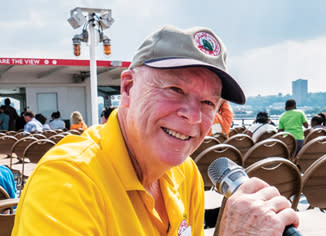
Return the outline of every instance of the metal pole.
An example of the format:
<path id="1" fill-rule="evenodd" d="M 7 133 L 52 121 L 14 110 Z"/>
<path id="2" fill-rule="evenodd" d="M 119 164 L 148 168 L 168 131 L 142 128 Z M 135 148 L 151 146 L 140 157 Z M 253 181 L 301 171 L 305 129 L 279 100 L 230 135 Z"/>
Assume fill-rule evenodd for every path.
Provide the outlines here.
<path id="1" fill-rule="evenodd" d="M 95 27 L 96 25 L 95 20 L 91 20 L 89 24 L 90 42 L 89 48 L 90 60 L 90 80 L 91 100 L 91 124 L 98 124 L 98 116 L 97 87 L 97 79 L 96 50 L 95 51 L 96 43 L 96 38 L 95 34 L 96 32 Z M 89 19 L 94 19 L 93 14 L 89 14 Z"/>

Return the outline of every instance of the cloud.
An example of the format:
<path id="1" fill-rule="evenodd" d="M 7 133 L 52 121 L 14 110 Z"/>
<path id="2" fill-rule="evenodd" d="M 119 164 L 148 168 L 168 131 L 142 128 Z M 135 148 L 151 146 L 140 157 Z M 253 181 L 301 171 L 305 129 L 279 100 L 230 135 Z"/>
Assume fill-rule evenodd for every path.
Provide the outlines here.
<path id="1" fill-rule="evenodd" d="M 279 93 L 288 94 L 292 94 L 292 81 L 296 80 L 300 78 L 308 80 L 308 86 L 309 92 L 317 92 L 326 90 L 326 84 L 324 81 L 326 77 L 326 67 L 324 66 L 326 59 L 326 37 L 320 37 L 315 39 L 303 41 L 287 41 L 266 47 L 249 50 L 238 56 L 230 58 L 230 72 L 239 82 L 248 96 L 277 94 Z"/>

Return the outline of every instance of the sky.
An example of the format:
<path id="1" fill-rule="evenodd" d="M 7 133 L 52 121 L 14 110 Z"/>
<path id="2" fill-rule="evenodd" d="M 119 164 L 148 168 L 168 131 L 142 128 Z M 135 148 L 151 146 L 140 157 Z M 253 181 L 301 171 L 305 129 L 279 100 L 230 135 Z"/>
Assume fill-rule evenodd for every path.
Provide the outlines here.
<path id="1" fill-rule="evenodd" d="M 291 82 L 300 78 L 308 80 L 308 92 L 326 92 L 326 0 L 229 0 L 225 1 L 217 0 L 196 1 L 192 0 L 60 0 L 30 0 L 26 1 L 18 0 L 0 0 L 1 4 L 0 25 L 0 57 L 37 58 L 89 59 L 88 48 L 86 43 L 82 45 L 82 55 L 78 58 L 73 55 L 72 46 L 72 36 L 81 33 L 81 28 L 74 30 L 67 21 L 70 16 L 70 11 L 76 7 L 83 7 L 111 9 L 114 22 L 111 27 L 103 32 L 111 39 L 112 52 L 109 57 L 104 57 L 101 45 L 97 46 L 97 58 L 103 60 L 114 60 L 131 61 L 134 52 L 146 36 L 165 25 L 172 25 L 186 29 L 195 26 L 203 26 L 211 28 L 223 41 L 227 48 L 228 56 L 227 60 L 228 71 L 238 82 L 245 92 L 246 96 L 286 94 L 292 94 Z"/>

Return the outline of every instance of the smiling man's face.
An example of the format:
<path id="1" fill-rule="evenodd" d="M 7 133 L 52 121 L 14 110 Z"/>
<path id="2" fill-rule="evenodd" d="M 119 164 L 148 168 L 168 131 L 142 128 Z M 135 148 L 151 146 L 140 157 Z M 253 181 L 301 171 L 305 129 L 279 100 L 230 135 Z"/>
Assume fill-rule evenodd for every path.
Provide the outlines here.
<path id="1" fill-rule="evenodd" d="M 197 148 L 204 138 L 209 130 L 217 109 L 217 105 L 220 98 L 222 86 L 221 81 L 216 74 L 205 68 L 188 68 L 168 70 L 163 70 L 153 69 L 146 67 L 141 67 L 134 70 L 132 81 L 129 88 L 128 95 L 122 93 L 122 96 L 128 96 L 129 101 L 128 106 L 128 115 L 125 117 L 127 126 L 128 144 L 133 154 L 139 159 L 144 158 L 146 162 L 152 162 L 152 164 L 160 164 L 171 167 L 180 164 Z"/>

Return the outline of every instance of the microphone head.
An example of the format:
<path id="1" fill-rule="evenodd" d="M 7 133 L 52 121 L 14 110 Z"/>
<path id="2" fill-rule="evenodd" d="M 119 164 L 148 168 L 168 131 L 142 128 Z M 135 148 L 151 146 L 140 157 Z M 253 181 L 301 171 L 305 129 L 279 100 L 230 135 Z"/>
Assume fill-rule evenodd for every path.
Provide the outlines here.
<path id="1" fill-rule="evenodd" d="M 218 192 L 228 197 L 245 181 L 249 179 L 243 168 L 235 163 L 229 159 L 224 157 L 220 157 L 222 158 L 218 158 L 209 165 L 208 170 L 208 175 L 212 182 L 216 187 Z"/>
<path id="2" fill-rule="evenodd" d="M 208 168 L 208 175 L 210 178 L 213 184 L 219 185 L 220 184 L 222 179 L 227 173 L 236 168 L 239 167 L 238 165 L 231 160 L 225 157 L 220 157 L 222 158 L 218 158 L 211 163 Z"/>

